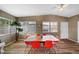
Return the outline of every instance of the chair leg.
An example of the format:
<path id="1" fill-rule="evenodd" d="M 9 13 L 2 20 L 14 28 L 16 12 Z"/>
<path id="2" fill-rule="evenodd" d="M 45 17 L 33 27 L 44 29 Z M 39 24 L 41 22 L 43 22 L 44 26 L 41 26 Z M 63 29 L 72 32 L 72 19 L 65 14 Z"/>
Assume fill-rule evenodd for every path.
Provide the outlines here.
<path id="1" fill-rule="evenodd" d="M 26 49 L 28 46 L 28 45 L 25 47 L 24 54 L 26 54 Z"/>
<path id="2" fill-rule="evenodd" d="M 30 54 L 30 52 L 32 48 L 31 48 L 27 54 Z"/>
<path id="3" fill-rule="evenodd" d="M 25 46 L 24 54 L 26 54 L 26 48 Z"/>
<path id="4" fill-rule="evenodd" d="M 50 54 L 56 54 L 56 52 L 54 48 L 50 48 L 49 53 Z"/>

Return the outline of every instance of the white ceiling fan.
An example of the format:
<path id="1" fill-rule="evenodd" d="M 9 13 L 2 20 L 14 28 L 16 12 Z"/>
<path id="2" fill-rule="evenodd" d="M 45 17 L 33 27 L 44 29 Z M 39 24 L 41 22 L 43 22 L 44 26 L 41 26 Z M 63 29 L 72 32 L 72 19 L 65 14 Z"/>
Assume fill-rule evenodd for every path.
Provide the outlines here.
<path id="1" fill-rule="evenodd" d="M 56 6 L 58 10 L 62 11 L 69 5 L 67 4 L 57 4 Z"/>
<path id="2" fill-rule="evenodd" d="M 70 6 L 67 4 L 56 4 L 54 8 L 52 8 L 54 12 L 55 11 L 58 12 L 56 11 L 61 12 L 63 11 L 67 8 L 66 7 Z"/>

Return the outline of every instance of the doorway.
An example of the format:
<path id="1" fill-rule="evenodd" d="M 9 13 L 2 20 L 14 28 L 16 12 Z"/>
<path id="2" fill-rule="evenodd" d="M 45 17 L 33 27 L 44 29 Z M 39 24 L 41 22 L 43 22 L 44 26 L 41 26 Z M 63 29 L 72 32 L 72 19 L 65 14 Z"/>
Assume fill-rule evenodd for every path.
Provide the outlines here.
<path id="1" fill-rule="evenodd" d="M 60 25 L 60 39 L 68 39 L 68 22 L 61 22 Z"/>

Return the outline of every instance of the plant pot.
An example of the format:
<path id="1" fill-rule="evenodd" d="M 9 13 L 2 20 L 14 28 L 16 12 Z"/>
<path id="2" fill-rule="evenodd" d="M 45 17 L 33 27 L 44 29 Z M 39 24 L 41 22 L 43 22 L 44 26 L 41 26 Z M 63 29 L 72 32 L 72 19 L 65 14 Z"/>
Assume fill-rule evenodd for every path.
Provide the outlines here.
<path id="1" fill-rule="evenodd" d="M 19 33 L 16 33 L 16 41 L 18 41 L 19 37 Z"/>

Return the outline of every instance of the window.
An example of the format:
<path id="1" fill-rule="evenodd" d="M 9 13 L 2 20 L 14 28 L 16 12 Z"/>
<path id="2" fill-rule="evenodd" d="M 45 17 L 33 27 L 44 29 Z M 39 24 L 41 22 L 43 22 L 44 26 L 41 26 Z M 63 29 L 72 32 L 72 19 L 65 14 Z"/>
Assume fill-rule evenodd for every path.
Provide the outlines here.
<path id="1" fill-rule="evenodd" d="M 58 30 L 58 23 L 56 22 L 43 22 L 43 32 L 57 32 Z"/>
<path id="2" fill-rule="evenodd" d="M 16 32 L 16 28 L 12 26 L 10 26 L 11 20 L 10 20 L 6 18 L 0 17 L 0 35 L 5 34 L 10 34 Z"/>
<path id="3" fill-rule="evenodd" d="M 49 24 L 50 26 L 49 22 L 43 22 L 43 32 L 49 32 Z"/>
<path id="4" fill-rule="evenodd" d="M 36 22 L 34 21 L 25 21 L 21 22 L 21 24 L 23 29 L 23 33 L 31 33 L 31 34 L 36 32 Z"/>
<path id="5" fill-rule="evenodd" d="M 58 27 L 58 23 L 56 22 L 51 22 L 51 32 L 57 32 Z"/>
<path id="6" fill-rule="evenodd" d="M 9 21 L 5 19 L 0 18 L 0 34 L 5 34 L 10 33 L 10 21 Z"/>
<path id="7" fill-rule="evenodd" d="M 35 33 L 36 31 L 36 22 L 34 21 L 29 21 L 28 23 L 28 27 L 29 33 Z"/>
<path id="8" fill-rule="evenodd" d="M 16 27 L 14 26 L 10 26 L 10 32 L 12 33 L 16 33 Z M 13 22 L 12 20 L 11 22 Z"/>

